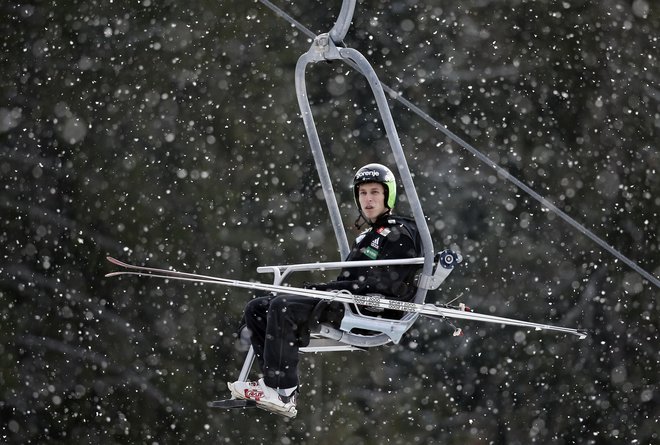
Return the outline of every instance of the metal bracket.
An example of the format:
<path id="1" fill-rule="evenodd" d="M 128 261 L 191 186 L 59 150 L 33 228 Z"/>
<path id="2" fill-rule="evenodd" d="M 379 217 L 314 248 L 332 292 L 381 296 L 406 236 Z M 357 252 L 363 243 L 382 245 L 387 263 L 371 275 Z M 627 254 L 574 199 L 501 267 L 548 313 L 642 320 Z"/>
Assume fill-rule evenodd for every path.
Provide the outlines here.
<path id="1" fill-rule="evenodd" d="M 326 60 L 336 60 L 342 58 L 335 43 L 331 38 L 329 33 L 325 33 L 323 34 L 319 34 L 314 40 L 308 54 L 312 56 L 310 61 L 316 62 Z"/>
<path id="2" fill-rule="evenodd" d="M 437 264 L 433 275 L 428 275 L 422 274 L 419 279 L 418 286 L 425 289 L 432 290 L 437 289 L 442 284 L 452 271 L 456 264 L 462 262 L 462 257 L 458 254 L 448 249 L 435 255 L 435 261 Z"/>

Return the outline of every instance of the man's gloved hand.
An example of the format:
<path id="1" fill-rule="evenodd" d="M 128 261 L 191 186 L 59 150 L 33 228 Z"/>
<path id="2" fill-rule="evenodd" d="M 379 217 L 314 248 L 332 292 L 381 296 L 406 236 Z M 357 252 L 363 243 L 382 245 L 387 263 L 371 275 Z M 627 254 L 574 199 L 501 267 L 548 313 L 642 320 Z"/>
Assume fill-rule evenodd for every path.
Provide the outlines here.
<path id="1" fill-rule="evenodd" d="M 303 288 L 308 289 L 310 289 L 324 291 L 328 289 L 326 283 L 310 283 L 306 282 L 303 284 Z"/>

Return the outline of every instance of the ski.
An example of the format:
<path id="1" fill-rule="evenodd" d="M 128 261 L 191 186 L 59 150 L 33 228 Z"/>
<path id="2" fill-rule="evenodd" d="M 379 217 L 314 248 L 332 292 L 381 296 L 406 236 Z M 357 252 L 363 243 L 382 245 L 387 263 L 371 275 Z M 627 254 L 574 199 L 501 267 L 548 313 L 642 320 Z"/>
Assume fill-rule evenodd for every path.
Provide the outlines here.
<path id="1" fill-rule="evenodd" d="M 109 262 L 127 270 L 108 273 L 106 277 L 129 275 L 145 276 L 164 279 L 170 279 L 200 283 L 217 284 L 225 286 L 255 290 L 267 291 L 276 293 L 281 292 L 314 298 L 378 308 L 414 313 L 433 318 L 448 319 L 460 319 L 504 325 L 524 327 L 536 330 L 546 330 L 560 332 L 577 336 L 581 339 L 586 338 L 587 334 L 586 330 L 520 320 L 478 313 L 465 310 L 461 306 L 457 309 L 428 303 L 424 304 L 393 300 L 376 295 L 355 295 L 345 290 L 337 291 L 322 291 L 311 289 L 236 280 L 171 270 L 132 265 L 107 256 Z"/>

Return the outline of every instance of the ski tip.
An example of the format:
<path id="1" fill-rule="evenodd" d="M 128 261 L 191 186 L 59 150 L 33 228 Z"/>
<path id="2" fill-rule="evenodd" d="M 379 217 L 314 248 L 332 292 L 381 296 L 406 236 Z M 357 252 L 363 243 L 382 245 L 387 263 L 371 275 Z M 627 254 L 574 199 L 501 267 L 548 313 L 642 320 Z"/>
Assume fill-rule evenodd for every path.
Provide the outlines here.
<path id="1" fill-rule="evenodd" d="M 115 258 L 111 256 L 106 256 L 107 261 L 108 261 L 113 264 L 118 265 L 122 265 L 123 263 Z"/>

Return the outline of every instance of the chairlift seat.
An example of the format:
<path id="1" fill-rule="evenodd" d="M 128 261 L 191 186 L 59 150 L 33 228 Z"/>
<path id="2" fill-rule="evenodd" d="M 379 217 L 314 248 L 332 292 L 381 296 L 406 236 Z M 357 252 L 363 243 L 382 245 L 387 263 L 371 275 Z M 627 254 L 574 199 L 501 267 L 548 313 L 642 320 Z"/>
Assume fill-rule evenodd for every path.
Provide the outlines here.
<path id="1" fill-rule="evenodd" d="M 399 319 L 393 319 L 373 316 L 366 314 L 356 305 L 344 304 L 345 311 L 339 328 L 323 323 L 315 330 L 311 334 L 310 346 L 306 347 L 302 352 L 312 352 L 350 350 L 381 346 L 391 342 L 398 344 L 403 336 L 417 320 L 418 314 L 406 313 Z M 274 273 L 274 285 L 280 285 L 292 272 L 305 271 L 324 271 L 352 267 L 360 267 L 366 264 L 373 266 L 417 264 L 423 264 L 424 258 L 410 258 L 406 259 L 382 260 L 296 264 L 292 265 L 262 266 L 256 270 L 260 273 Z M 334 348 L 330 348 L 328 342 L 334 342 Z M 317 342 L 316 339 L 325 339 L 327 342 Z M 318 349 L 314 350 L 318 343 Z"/>

